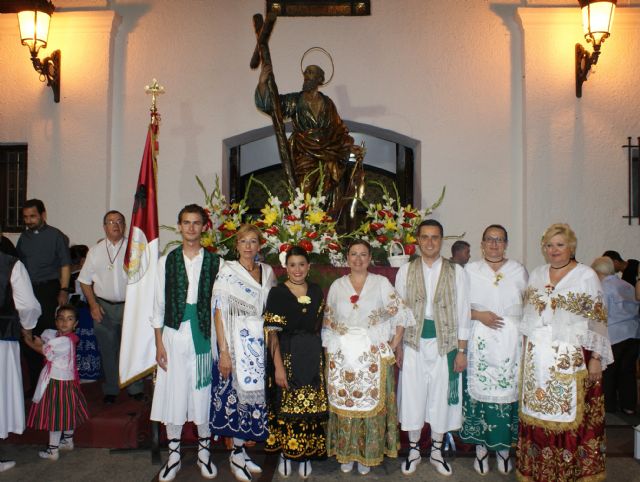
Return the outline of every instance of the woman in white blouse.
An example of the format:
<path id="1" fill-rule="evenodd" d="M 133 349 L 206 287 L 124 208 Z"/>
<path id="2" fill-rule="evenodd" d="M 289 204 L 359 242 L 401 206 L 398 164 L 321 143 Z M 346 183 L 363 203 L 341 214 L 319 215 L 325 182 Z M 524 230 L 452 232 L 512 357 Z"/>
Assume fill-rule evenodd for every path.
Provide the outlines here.
<path id="1" fill-rule="evenodd" d="M 399 438 L 393 364 L 397 361 L 394 352 L 402 340 L 404 328 L 415 323 L 412 315 L 387 278 L 367 272 L 371 259 L 371 247 L 366 241 L 356 240 L 349 247 L 347 261 L 352 273 L 334 281 L 329 291 L 322 335 L 323 345 L 326 349 L 328 366 L 327 389 L 330 413 L 327 434 L 327 451 L 329 456 L 336 456 L 343 472 L 351 472 L 354 462 L 358 462 L 358 472 L 363 475 L 367 474 L 372 466 L 378 465 L 382 462 L 384 455 L 396 457 L 399 446 Z"/>

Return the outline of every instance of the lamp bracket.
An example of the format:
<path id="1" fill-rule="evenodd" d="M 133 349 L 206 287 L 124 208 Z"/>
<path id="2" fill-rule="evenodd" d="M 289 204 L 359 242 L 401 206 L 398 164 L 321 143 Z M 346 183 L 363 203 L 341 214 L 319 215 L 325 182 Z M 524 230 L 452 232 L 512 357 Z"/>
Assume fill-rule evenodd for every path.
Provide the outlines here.
<path id="1" fill-rule="evenodd" d="M 588 52 L 580 43 L 576 43 L 575 48 L 575 69 L 576 91 L 576 98 L 582 98 L 582 84 L 588 80 L 588 75 L 593 65 L 596 65 L 600 54 L 600 45 L 595 43 L 593 53 Z"/>
<path id="2" fill-rule="evenodd" d="M 48 86 L 52 88 L 54 96 L 54 103 L 60 103 L 60 92 L 61 54 L 60 49 L 52 52 L 50 56 L 43 59 L 44 60 L 39 59 L 36 52 L 31 52 L 31 58 L 34 69 L 39 73 L 43 82 L 46 80 Z"/>

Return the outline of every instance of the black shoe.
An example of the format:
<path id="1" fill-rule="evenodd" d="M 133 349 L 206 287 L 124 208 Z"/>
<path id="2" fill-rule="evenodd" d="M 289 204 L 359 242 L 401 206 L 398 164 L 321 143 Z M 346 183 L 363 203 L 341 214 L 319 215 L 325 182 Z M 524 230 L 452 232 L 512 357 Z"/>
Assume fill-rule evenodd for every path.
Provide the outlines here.
<path id="1" fill-rule="evenodd" d="M 105 395 L 103 398 L 103 403 L 107 405 L 110 405 L 115 404 L 117 396 L 113 395 Z"/>
<path id="2" fill-rule="evenodd" d="M 145 401 L 146 398 L 144 393 L 142 392 L 134 394 L 129 394 L 129 397 L 134 400 L 141 402 Z"/>

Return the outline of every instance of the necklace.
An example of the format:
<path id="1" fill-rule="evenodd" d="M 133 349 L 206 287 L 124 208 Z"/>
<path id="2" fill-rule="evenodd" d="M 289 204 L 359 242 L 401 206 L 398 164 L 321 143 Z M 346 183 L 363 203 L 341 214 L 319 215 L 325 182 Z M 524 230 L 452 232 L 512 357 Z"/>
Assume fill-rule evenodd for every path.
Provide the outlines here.
<path id="1" fill-rule="evenodd" d="M 494 261 L 490 260 L 485 257 L 484 260 L 489 263 L 500 263 L 504 261 L 505 260 L 504 257 L 499 260 Z"/>
<path id="2" fill-rule="evenodd" d="M 292 283 L 291 284 L 300 286 L 305 284 L 306 282 L 307 281 L 297 282 L 294 281 L 290 278 L 288 278 L 288 282 Z"/>
<path id="3" fill-rule="evenodd" d="M 251 273 L 255 270 L 256 266 L 255 263 L 253 267 L 253 268 L 250 269 L 246 267 L 240 262 L 238 261 L 241 265 L 247 272 Z"/>
<path id="4" fill-rule="evenodd" d="M 120 241 L 120 245 L 113 259 L 111 257 L 108 246 L 108 240 L 106 240 L 105 245 L 105 246 L 109 260 L 109 264 L 106 268 L 110 271 L 112 271 L 114 267 L 114 264 L 122 247 L 124 242 L 124 238 Z"/>
<path id="5" fill-rule="evenodd" d="M 562 269 L 568 266 L 574 260 L 570 259 L 569 262 L 562 266 L 558 267 L 550 266 L 550 268 L 555 269 L 557 270 Z"/>

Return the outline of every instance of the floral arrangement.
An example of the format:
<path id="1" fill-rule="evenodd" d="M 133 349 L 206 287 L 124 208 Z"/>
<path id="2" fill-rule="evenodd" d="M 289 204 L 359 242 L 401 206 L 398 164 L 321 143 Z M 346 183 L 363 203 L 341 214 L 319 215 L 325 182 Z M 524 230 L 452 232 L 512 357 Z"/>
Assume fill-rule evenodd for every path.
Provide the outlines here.
<path id="1" fill-rule="evenodd" d="M 243 199 L 238 202 L 229 203 L 221 192 L 218 175 L 215 181 L 215 186 L 211 192 L 206 189 L 200 178 L 196 176 L 196 180 L 204 195 L 204 208 L 208 217 L 200 241 L 204 248 L 225 258 L 233 257 L 236 233 L 243 222 L 252 222 L 262 230 L 265 238 L 262 248 L 266 261 L 271 264 L 279 262 L 283 265 L 286 252 L 291 246 L 299 246 L 308 253 L 313 262 L 329 263 L 335 266 L 346 266 L 346 261 L 342 249 L 342 238 L 359 238 L 368 241 L 372 247 L 375 261 L 384 262 L 393 253 L 392 245 L 398 243 L 402 245 L 405 254 L 412 255 L 416 252 L 414 233 L 418 225 L 440 205 L 445 195 L 445 187 L 436 202 L 429 207 L 421 210 L 408 205 L 402 206 L 395 184 L 393 197 L 381 182 L 373 181 L 368 184 L 379 186 L 383 193 L 382 202 L 370 203 L 360 199 L 366 210 L 365 218 L 359 228 L 351 233 L 338 235 L 335 228 L 336 222 L 325 210 L 326 197 L 322 195 L 320 186 L 316 195 L 305 194 L 298 188 L 289 192 L 289 200 L 282 200 L 272 194 L 266 185 L 251 176 Z M 252 182 L 264 188 L 268 198 L 266 205 L 261 210 L 261 217 L 253 221 L 246 219 L 248 209 L 247 198 Z M 172 247 L 180 244 L 180 240 L 173 240 L 165 246 L 163 255 Z M 180 234 L 176 227 L 163 225 L 162 228 Z M 321 178 L 318 186 L 324 185 Z"/>
<path id="2" fill-rule="evenodd" d="M 261 211 L 262 217 L 254 223 L 261 228 L 266 239 L 263 250 L 268 260 L 277 256 L 282 264 L 286 251 L 293 246 L 299 246 L 309 253 L 311 258 L 316 261 L 329 260 L 335 267 L 345 264 L 338 235 L 335 230 L 335 222 L 323 208 L 327 199 L 319 192 L 314 196 L 305 194 L 298 188 L 290 193 L 290 200 L 282 201 L 277 196 L 273 196 L 267 187 L 262 182 L 254 180 L 264 188 L 268 196 L 267 204 Z M 318 185 L 322 186 L 322 179 Z"/>
<path id="3" fill-rule="evenodd" d="M 368 184 L 377 186 L 383 191 L 382 203 L 371 203 L 361 200 L 367 211 L 362 225 L 351 236 L 367 240 L 373 249 L 374 260 L 385 260 L 393 251 L 393 245 L 400 243 L 404 249 L 404 254 L 413 255 L 416 251 L 414 234 L 419 224 L 425 219 L 442 203 L 445 193 L 445 187 L 436 202 L 429 207 L 421 210 L 414 208 L 409 204 L 403 207 L 396 187 L 394 183 L 394 196 L 391 196 L 385 185 L 378 181 L 373 181 Z M 400 251 L 393 254 L 403 254 Z"/>

